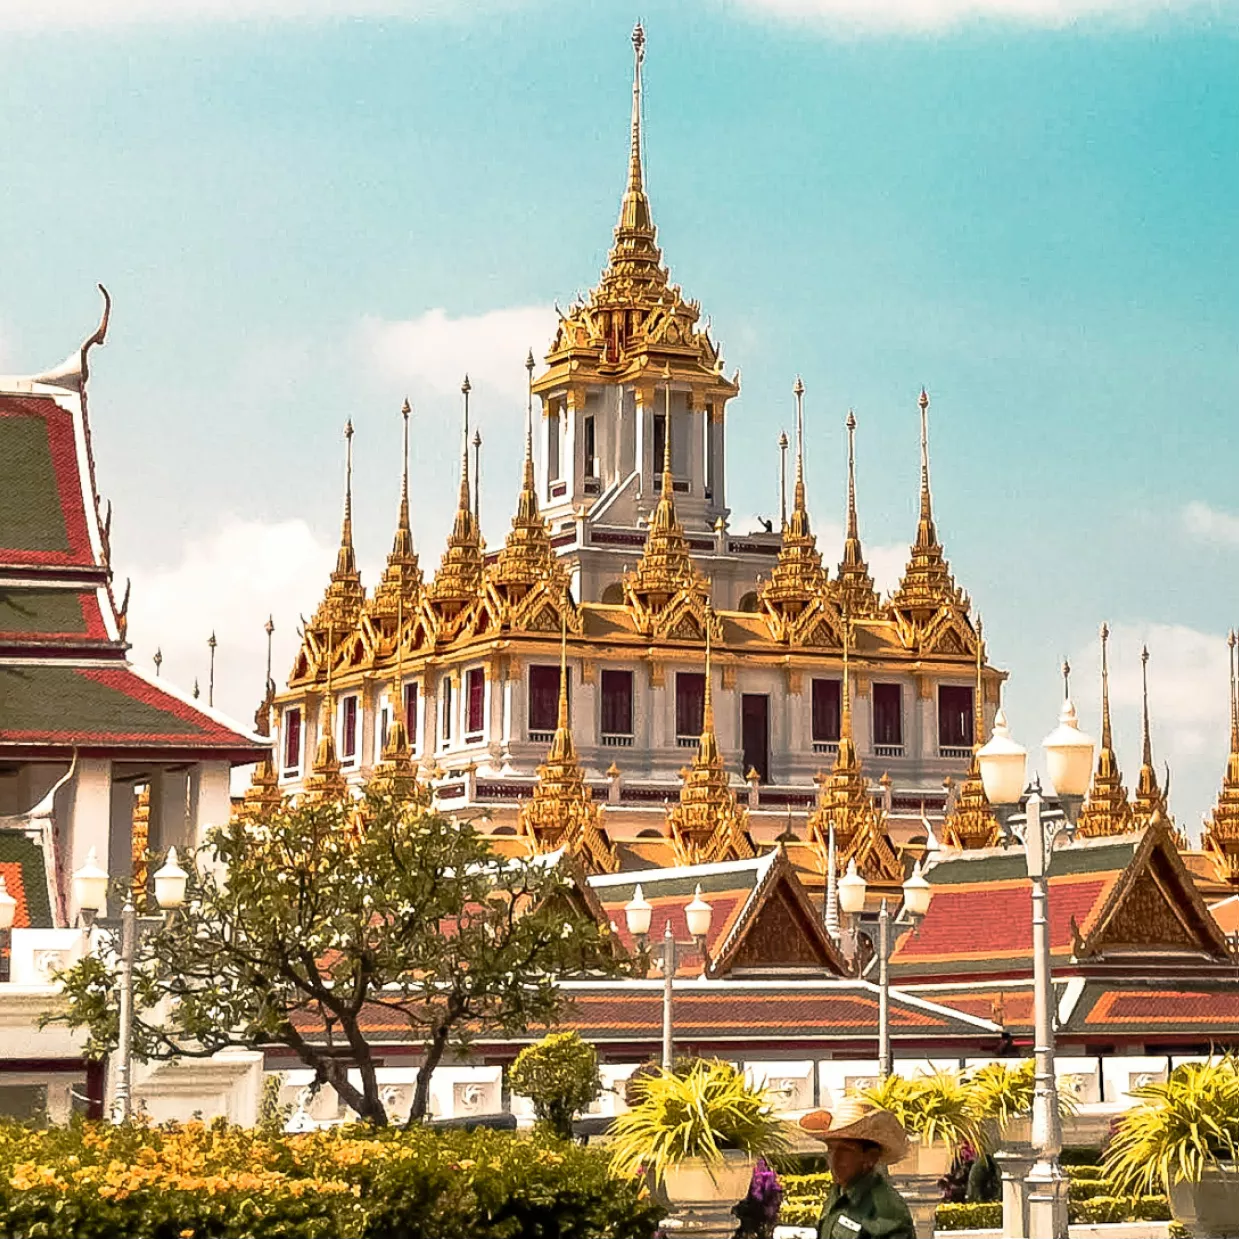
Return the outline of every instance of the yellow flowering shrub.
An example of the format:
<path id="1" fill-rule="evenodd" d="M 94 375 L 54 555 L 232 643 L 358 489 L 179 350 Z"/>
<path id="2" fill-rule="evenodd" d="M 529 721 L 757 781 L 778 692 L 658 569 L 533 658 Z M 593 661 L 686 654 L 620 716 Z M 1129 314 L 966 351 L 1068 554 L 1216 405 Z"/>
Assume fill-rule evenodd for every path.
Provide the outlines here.
<path id="1" fill-rule="evenodd" d="M 159 1126 L 84 1124 L 41 1132 L 0 1121 L 0 1233 L 8 1239 L 96 1239 L 120 1235 L 136 1239 L 383 1239 L 520 1239 L 554 1235 L 559 1239 L 649 1239 L 659 1212 L 636 1184 L 612 1179 L 605 1156 L 541 1136 L 531 1139 L 506 1133 L 346 1128 L 278 1137 L 217 1122 Z"/>

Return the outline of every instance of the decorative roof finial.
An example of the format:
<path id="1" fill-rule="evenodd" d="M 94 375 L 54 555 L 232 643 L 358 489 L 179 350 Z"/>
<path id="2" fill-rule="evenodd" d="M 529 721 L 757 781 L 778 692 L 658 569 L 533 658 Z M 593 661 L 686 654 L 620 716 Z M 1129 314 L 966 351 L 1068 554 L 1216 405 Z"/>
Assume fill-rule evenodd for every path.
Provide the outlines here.
<path id="1" fill-rule="evenodd" d="M 472 440 L 474 451 L 474 484 L 473 489 L 474 517 L 480 528 L 480 453 L 483 441 L 479 429 L 475 429 Z"/>
<path id="2" fill-rule="evenodd" d="M 846 422 L 848 434 L 848 456 L 846 534 L 842 559 L 838 567 L 837 595 L 843 606 L 855 616 L 868 617 L 878 614 L 879 599 L 865 559 L 858 531 L 855 478 L 855 433 L 857 422 L 853 411 L 849 410 Z"/>
<path id="3" fill-rule="evenodd" d="M 1064 656 L 1061 667 L 1064 690 L 1064 701 L 1070 700 L 1070 681 L 1071 667 L 1068 659 Z"/>
<path id="4" fill-rule="evenodd" d="M 1228 635 L 1228 646 L 1229 652 L 1231 732 L 1230 750 L 1232 754 L 1239 755 L 1239 686 L 1237 686 L 1236 647 L 1238 638 L 1235 630 L 1231 629 Z"/>
<path id="5" fill-rule="evenodd" d="M 161 648 L 157 647 L 153 659 L 155 669 L 156 677 L 159 678 L 161 671 L 161 667 L 163 660 Z"/>
<path id="6" fill-rule="evenodd" d="M 398 529 L 402 532 L 411 530 L 409 511 L 409 427 L 411 412 L 411 405 L 406 395 L 401 409 L 402 423 L 402 468 L 401 491 L 398 522 Z M 407 552 L 412 553 L 411 542 Z"/>
<path id="7" fill-rule="evenodd" d="M 780 456 L 779 474 L 780 506 L 780 529 L 785 530 L 787 526 L 787 499 L 786 476 L 786 455 L 789 443 L 786 431 L 781 431 L 778 441 Z"/>
<path id="8" fill-rule="evenodd" d="M 665 363 L 663 372 L 665 397 L 664 420 L 663 496 L 670 498 L 674 492 L 671 442 L 672 428 L 671 405 L 671 375 L 669 363 Z"/>
<path id="9" fill-rule="evenodd" d="M 856 506 L 855 477 L 855 431 L 857 423 L 853 410 L 849 409 L 846 423 L 848 434 L 848 471 L 847 532 L 846 536 L 848 540 L 858 540 L 858 520 Z"/>
<path id="10" fill-rule="evenodd" d="M 268 693 L 273 689 L 272 670 L 273 636 L 275 629 L 273 617 L 270 613 L 264 627 L 267 639 L 265 686 Z"/>
<path id="11" fill-rule="evenodd" d="M 930 402 L 926 390 L 922 388 L 918 402 L 921 418 L 921 470 L 920 519 L 922 530 L 918 530 L 918 542 L 923 537 L 927 545 L 936 541 L 936 535 L 933 526 L 930 479 L 928 425 L 928 411 Z"/>
<path id="12" fill-rule="evenodd" d="M 984 745 L 984 699 L 983 692 L 984 634 L 982 618 L 978 613 L 975 618 L 974 626 L 976 641 L 974 704 L 974 752 Z"/>
<path id="13" fill-rule="evenodd" d="M 461 478 L 458 505 L 459 512 L 471 512 L 470 497 L 468 452 L 469 446 L 469 397 L 471 386 L 467 372 L 460 388 L 463 400 L 462 448 Z"/>
<path id="14" fill-rule="evenodd" d="M 798 374 L 793 387 L 796 403 L 796 471 L 793 507 L 794 512 L 802 513 L 806 510 L 804 476 L 804 426 L 803 397 L 806 390 L 801 378 Z"/>
<path id="15" fill-rule="evenodd" d="M 850 749 L 853 745 L 849 663 L 849 653 L 851 641 L 851 622 L 850 613 L 845 611 L 843 618 L 843 668 L 842 701 L 840 733 L 841 739 L 839 749 L 841 753 L 845 745 Z"/>
<path id="16" fill-rule="evenodd" d="M 533 379 L 535 363 L 531 347 L 527 354 L 525 365 L 527 372 L 527 404 L 525 424 L 525 451 L 523 473 L 523 488 L 536 494 L 536 487 L 534 475 L 533 448 Z"/>
<path id="17" fill-rule="evenodd" d="M 715 724 L 712 691 L 712 631 L 714 620 L 713 604 L 707 603 L 706 608 L 705 641 L 705 675 L 703 709 L 703 728 L 701 740 L 704 749 L 709 735 L 711 743 L 714 739 Z"/>
<path id="18" fill-rule="evenodd" d="M 353 458 L 352 442 L 354 430 L 351 418 L 346 421 L 344 432 L 346 447 L 346 481 L 341 543 L 337 557 L 336 573 L 343 575 L 352 575 L 356 573 L 356 561 L 353 543 L 351 489 Z"/>
<path id="19" fill-rule="evenodd" d="M 1101 745 L 1103 749 L 1112 749 L 1112 734 L 1109 691 L 1108 668 L 1108 640 L 1110 633 L 1107 623 L 1103 621 L 1099 631 L 1101 650 L 1102 702 L 1102 728 Z"/>
<path id="20" fill-rule="evenodd" d="M 643 159 L 641 126 L 642 116 L 642 70 L 645 48 L 645 32 L 639 20 L 634 27 L 631 38 L 634 52 L 634 66 L 633 97 L 630 140 L 630 162 L 626 197 L 631 194 L 643 194 Z"/>
<path id="21" fill-rule="evenodd" d="M 1147 671 L 1149 656 L 1147 645 L 1143 645 L 1141 653 L 1142 675 L 1142 762 L 1145 766 L 1152 767 L 1151 741 L 1149 713 Z"/>
<path id="22" fill-rule="evenodd" d="M 214 682 L 215 674 L 215 655 L 217 644 L 217 639 L 213 630 L 207 642 L 209 650 L 209 670 L 208 693 L 208 705 L 213 707 Z"/>

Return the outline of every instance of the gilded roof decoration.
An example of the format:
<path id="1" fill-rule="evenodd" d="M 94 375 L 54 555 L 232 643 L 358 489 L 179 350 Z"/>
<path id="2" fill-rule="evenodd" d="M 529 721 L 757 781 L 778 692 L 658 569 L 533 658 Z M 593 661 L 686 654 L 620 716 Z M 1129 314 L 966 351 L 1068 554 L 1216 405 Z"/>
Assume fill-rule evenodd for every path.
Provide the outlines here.
<path id="1" fill-rule="evenodd" d="M 803 383 L 798 375 L 793 390 L 796 400 L 796 472 L 791 515 L 783 527 L 779 554 L 770 576 L 761 586 L 759 596 L 764 607 L 775 639 L 792 644 L 837 644 L 839 616 L 830 598 L 827 572 L 823 567 L 807 511 L 804 476 Z"/>
<path id="2" fill-rule="evenodd" d="M 1203 848 L 1213 859 L 1219 878 L 1235 886 L 1239 886 L 1239 684 L 1237 680 L 1236 653 L 1236 634 L 1233 629 L 1228 636 L 1229 660 L 1230 748 L 1226 768 L 1217 802 L 1203 832 Z"/>
<path id="3" fill-rule="evenodd" d="M 625 575 L 623 585 L 626 601 L 634 613 L 639 631 L 651 635 L 680 639 L 701 639 L 709 626 L 716 636 L 722 635 L 717 620 L 709 606 L 709 583 L 693 564 L 685 531 L 676 514 L 671 456 L 670 396 L 668 387 L 664 455 L 660 497 L 648 527 L 643 552 L 635 570 Z"/>
<path id="4" fill-rule="evenodd" d="M 303 801 L 307 803 L 319 803 L 342 799 L 347 793 L 347 784 L 342 774 L 335 743 L 335 703 L 329 675 L 327 688 L 323 696 L 319 725 L 317 746 L 310 773 L 304 782 Z"/>
<path id="5" fill-rule="evenodd" d="M 678 864 L 692 864 L 751 858 L 756 854 L 748 830 L 747 812 L 738 805 L 717 740 L 713 704 L 711 642 L 709 633 L 715 619 L 711 613 L 707 627 L 705 677 L 702 730 L 693 763 L 683 770 L 679 802 L 668 809 L 667 816 Z"/>
<path id="6" fill-rule="evenodd" d="M 1142 673 L 1142 763 L 1135 790 L 1132 807 L 1134 829 L 1142 829 L 1154 824 L 1162 824 L 1174 835 L 1180 838 L 1168 808 L 1169 775 L 1167 771 L 1167 788 L 1161 789 L 1153 763 L 1151 744 L 1147 678 L 1148 650 L 1146 645 L 1141 651 Z"/>
<path id="7" fill-rule="evenodd" d="M 526 362 L 529 381 L 522 482 L 512 526 L 504 546 L 486 573 L 486 591 L 489 604 L 501 627 L 551 632 L 566 619 L 575 632 L 580 630 L 579 619 L 569 597 L 570 581 L 568 572 L 552 546 L 549 530 L 539 508 L 533 463 L 532 380 L 534 361 L 531 351 Z"/>
<path id="8" fill-rule="evenodd" d="M 1123 834 L 1134 829 L 1132 808 L 1113 745 L 1108 678 L 1108 626 L 1103 623 L 1100 630 L 1102 691 L 1102 723 L 1101 740 L 1096 767 L 1086 802 L 1081 812 L 1077 832 L 1082 837 L 1096 837 Z"/>
<path id="9" fill-rule="evenodd" d="M 853 411 L 849 410 L 846 424 L 848 432 L 848 482 L 846 532 L 843 553 L 834 587 L 834 592 L 841 609 L 852 617 L 862 619 L 876 617 L 880 610 L 880 600 L 866 562 L 858 530 L 855 482 L 855 439 L 856 419 Z"/>
<path id="10" fill-rule="evenodd" d="M 827 857 L 831 827 L 834 831 L 837 865 L 842 868 L 855 858 L 860 873 L 869 881 L 903 882 L 903 871 L 885 830 L 884 815 L 875 807 L 854 741 L 848 661 L 850 634 L 845 622 L 840 737 L 834 765 L 830 774 L 820 780 L 817 805 L 807 820 L 807 837 L 822 857 Z"/>
<path id="11" fill-rule="evenodd" d="M 969 603 L 955 583 L 938 539 L 932 511 L 929 465 L 928 430 L 929 395 L 922 389 L 919 401 L 921 420 L 921 458 L 920 513 L 916 537 L 900 586 L 890 600 L 890 606 L 908 644 L 927 648 L 925 638 L 931 625 L 946 620 L 956 640 L 962 636 L 953 621 L 956 615 L 966 615 Z M 970 639 L 962 652 L 970 652 L 972 643 Z M 939 614 L 944 609 L 949 613 L 944 617 Z M 949 648 L 943 652 L 956 652 Z"/>
<path id="12" fill-rule="evenodd" d="M 479 597 L 483 578 L 483 560 L 482 541 L 477 518 L 470 501 L 469 462 L 469 394 L 471 387 L 467 374 L 461 386 L 463 405 L 462 457 L 458 506 L 439 569 L 426 593 L 431 612 L 446 630 L 460 626 L 455 623 Z"/>
<path id="13" fill-rule="evenodd" d="M 413 539 L 410 521 L 408 476 L 410 404 L 406 398 L 402 408 L 402 467 L 400 500 L 397 526 L 383 575 L 372 596 L 365 605 L 365 613 L 379 634 L 389 638 L 395 635 L 397 614 L 401 609 L 404 615 L 411 616 L 416 612 L 422 589 L 423 577 Z"/>
<path id="14" fill-rule="evenodd" d="M 673 357 L 678 367 L 707 379 L 728 396 L 738 391 L 738 383 L 723 377 L 721 350 L 710 338 L 708 326 L 699 330 L 700 304 L 685 299 L 679 287 L 672 283 L 657 243 L 650 204 L 644 182 L 642 140 L 642 68 L 645 51 L 645 34 L 639 22 L 633 31 L 634 65 L 633 94 L 627 179 L 611 249 L 599 282 L 584 300 L 577 300 L 561 318 L 547 359 L 554 370 L 566 362 L 615 376 L 636 375 L 654 354 L 661 360 Z"/>
<path id="15" fill-rule="evenodd" d="M 566 657 L 566 625 L 561 631 L 560 678 L 557 727 L 544 762 L 537 767 L 537 778 L 531 799 L 521 806 L 518 819 L 518 833 L 531 840 L 535 851 L 542 854 L 562 850 L 581 861 L 587 872 L 615 872 L 619 866 L 617 854 L 601 827 L 602 807 L 594 803 L 575 748 L 570 725 Z"/>
<path id="16" fill-rule="evenodd" d="M 985 848 L 995 846 L 1000 839 L 1000 827 L 987 798 L 981 777 L 978 754 L 984 742 L 984 708 L 983 685 L 984 648 L 982 624 L 979 616 L 975 620 L 976 643 L 976 671 L 974 693 L 973 754 L 968 774 L 960 790 L 952 811 L 945 820 L 943 837 L 948 846 L 963 848 Z"/>
<path id="17" fill-rule="evenodd" d="M 353 542 L 351 497 L 353 425 L 350 419 L 344 430 L 346 445 L 346 484 L 341 539 L 336 562 L 327 590 L 312 619 L 304 628 L 302 649 L 304 672 L 316 676 L 326 674 L 326 654 L 335 652 L 335 641 L 344 639 L 356 626 L 365 602 L 365 593 L 358 570 Z"/>

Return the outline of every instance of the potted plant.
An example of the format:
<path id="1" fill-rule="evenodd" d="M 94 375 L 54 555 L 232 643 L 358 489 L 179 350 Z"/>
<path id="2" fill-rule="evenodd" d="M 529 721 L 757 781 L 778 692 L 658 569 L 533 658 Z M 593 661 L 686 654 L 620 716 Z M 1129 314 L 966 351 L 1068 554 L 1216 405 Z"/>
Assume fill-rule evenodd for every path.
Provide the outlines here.
<path id="1" fill-rule="evenodd" d="M 899 1176 L 944 1176 L 949 1172 L 960 1147 L 966 1143 L 976 1148 L 981 1146 L 980 1126 L 973 1112 L 970 1096 L 961 1075 L 939 1071 L 933 1075 L 911 1079 L 892 1074 L 876 1086 L 862 1091 L 860 1096 L 875 1107 L 893 1112 L 909 1135 L 910 1154 L 899 1163 Z"/>
<path id="2" fill-rule="evenodd" d="M 659 1069 L 632 1084 L 632 1108 L 617 1117 L 613 1125 L 613 1168 L 619 1175 L 648 1174 L 673 1207 L 706 1210 L 721 1204 L 726 1212 L 748 1192 L 756 1157 L 781 1152 L 788 1143 L 765 1090 L 751 1087 L 740 1072 L 726 1062 L 702 1059 L 679 1074 Z"/>
<path id="3" fill-rule="evenodd" d="M 1185 1064 L 1175 1069 L 1165 1082 L 1152 1083 L 1129 1090 L 1139 1103 L 1119 1117 L 1105 1159 L 1106 1173 L 1126 1190 L 1147 1193 L 1163 1189 L 1169 1197 L 1174 1217 L 1194 1235 L 1209 1237 L 1234 1235 L 1239 1209 L 1239 1059 L 1230 1054 L 1201 1063 Z"/>

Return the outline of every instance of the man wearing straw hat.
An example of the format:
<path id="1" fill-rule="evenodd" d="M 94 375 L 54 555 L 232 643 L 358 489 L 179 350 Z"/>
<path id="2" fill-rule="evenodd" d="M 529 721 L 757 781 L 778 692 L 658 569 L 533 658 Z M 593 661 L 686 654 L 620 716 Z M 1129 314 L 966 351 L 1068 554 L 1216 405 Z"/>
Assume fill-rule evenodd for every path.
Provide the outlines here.
<path id="1" fill-rule="evenodd" d="M 807 1133 L 827 1144 L 833 1184 L 818 1224 L 818 1239 L 916 1239 L 912 1215 L 903 1199 L 878 1167 L 899 1161 L 908 1151 L 907 1135 L 896 1117 L 890 1112 L 873 1108 L 854 1098 L 845 1098 L 833 1111 L 817 1110 L 803 1116 L 799 1123 Z"/>

